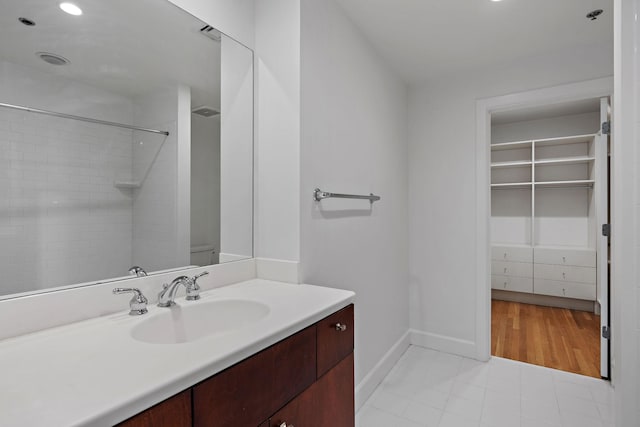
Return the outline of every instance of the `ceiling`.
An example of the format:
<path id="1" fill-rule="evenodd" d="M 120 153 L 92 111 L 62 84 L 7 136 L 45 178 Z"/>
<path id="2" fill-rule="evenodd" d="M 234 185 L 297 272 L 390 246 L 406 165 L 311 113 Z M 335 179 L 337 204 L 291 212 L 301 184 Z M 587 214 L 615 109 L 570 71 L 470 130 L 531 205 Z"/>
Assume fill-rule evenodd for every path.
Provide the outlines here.
<path id="1" fill-rule="evenodd" d="M 504 0 L 498 2 L 483 0 L 336 0 L 377 49 L 407 82 L 419 82 L 457 71 L 495 66 L 551 51 L 563 51 L 579 46 L 610 43 L 613 48 L 613 0 Z M 604 13 L 595 21 L 587 20 L 586 14 L 595 9 L 603 9 Z"/>
<path id="2" fill-rule="evenodd" d="M 219 96 L 220 74 L 220 44 L 202 35 L 200 30 L 205 24 L 167 1 L 147 0 L 77 0 L 73 2 L 83 9 L 83 16 L 70 16 L 59 9 L 59 0 L 2 0 L 0 19 L 0 61 L 7 61 L 95 86 L 108 91 L 129 96 L 140 95 L 181 83 L 190 86 L 196 98 Z M 58 54 L 70 60 L 70 64 L 62 66 L 49 65 L 34 54 L 42 51 Z M 25 26 L 17 20 L 23 16 L 36 22 L 34 27 Z"/>

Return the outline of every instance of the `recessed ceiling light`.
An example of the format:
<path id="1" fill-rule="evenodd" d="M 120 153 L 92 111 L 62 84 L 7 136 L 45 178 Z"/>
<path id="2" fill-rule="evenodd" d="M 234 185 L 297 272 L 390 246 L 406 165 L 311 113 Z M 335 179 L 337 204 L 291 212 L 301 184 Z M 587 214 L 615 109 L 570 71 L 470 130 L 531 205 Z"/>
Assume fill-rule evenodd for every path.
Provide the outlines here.
<path id="1" fill-rule="evenodd" d="M 18 18 L 19 22 L 20 22 L 27 26 L 34 26 L 36 25 L 35 21 L 32 20 L 24 17 L 20 17 Z"/>
<path id="2" fill-rule="evenodd" d="M 57 54 L 46 52 L 36 52 L 36 56 L 37 56 L 44 61 L 52 65 L 60 66 L 69 64 L 70 62 L 69 60 Z"/>
<path id="3" fill-rule="evenodd" d="M 71 15 L 78 16 L 83 14 L 82 10 L 76 5 L 72 3 L 66 2 L 64 2 L 59 5 L 62 10 L 67 13 Z"/>

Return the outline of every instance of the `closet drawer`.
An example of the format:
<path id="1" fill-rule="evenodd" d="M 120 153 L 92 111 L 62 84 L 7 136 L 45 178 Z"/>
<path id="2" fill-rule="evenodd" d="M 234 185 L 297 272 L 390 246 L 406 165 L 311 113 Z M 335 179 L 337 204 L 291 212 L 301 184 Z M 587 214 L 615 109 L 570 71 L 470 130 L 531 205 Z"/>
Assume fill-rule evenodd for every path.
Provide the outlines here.
<path id="1" fill-rule="evenodd" d="M 546 295 L 571 298 L 595 301 L 596 299 L 596 288 L 595 284 L 557 281 L 541 279 L 535 279 L 534 294 Z"/>
<path id="2" fill-rule="evenodd" d="M 533 250 L 531 247 L 511 246 L 492 246 L 491 250 L 492 254 L 492 260 L 500 261 L 521 262 L 533 262 Z"/>
<path id="3" fill-rule="evenodd" d="M 542 279 L 572 282 L 576 282 L 594 284 L 596 283 L 596 268 L 590 267 L 582 267 L 558 265 L 540 264 L 536 263 L 533 264 L 534 276 L 535 280 Z"/>
<path id="4" fill-rule="evenodd" d="M 533 279 L 531 278 L 517 277 L 507 276 L 491 275 L 491 281 L 492 289 L 531 293 L 533 292 Z"/>
<path id="5" fill-rule="evenodd" d="M 514 262 L 496 261 L 492 261 L 492 267 L 491 274 L 494 275 L 512 276 L 525 277 L 529 278 L 533 277 L 533 264 L 529 262 Z"/>
<path id="6" fill-rule="evenodd" d="M 588 267 L 596 267 L 596 252 L 593 250 L 578 250 L 566 249 L 544 248 L 534 248 L 534 261 L 538 264 L 547 264 L 564 265 Z"/>

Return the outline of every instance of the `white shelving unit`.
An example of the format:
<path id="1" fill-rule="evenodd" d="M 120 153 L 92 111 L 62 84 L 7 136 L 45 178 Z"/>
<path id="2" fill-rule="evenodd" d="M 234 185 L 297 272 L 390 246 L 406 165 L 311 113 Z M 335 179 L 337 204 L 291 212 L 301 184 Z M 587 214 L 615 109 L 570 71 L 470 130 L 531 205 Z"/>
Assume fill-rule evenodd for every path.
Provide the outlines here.
<path id="1" fill-rule="evenodd" d="M 598 134 L 588 134 L 554 138 L 499 143 L 491 145 L 492 232 L 492 289 L 596 302 L 597 290 L 596 255 L 598 247 L 596 243 L 598 210 L 602 203 L 595 185 L 600 180 L 601 162 L 607 160 L 598 158 L 596 147 Z"/>

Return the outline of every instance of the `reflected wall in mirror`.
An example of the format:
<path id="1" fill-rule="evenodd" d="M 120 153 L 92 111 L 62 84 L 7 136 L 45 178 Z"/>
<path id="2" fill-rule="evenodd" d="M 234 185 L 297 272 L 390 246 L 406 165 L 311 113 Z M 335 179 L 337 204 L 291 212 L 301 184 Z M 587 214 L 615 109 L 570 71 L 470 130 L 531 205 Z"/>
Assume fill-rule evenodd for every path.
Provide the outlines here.
<path id="1" fill-rule="evenodd" d="M 6 280 L 0 286 L 0 299 L 53 288 L 128 278 L 127 272 L 134 264 L 151 272 L 253 257 L 253 52 L 165 0 L 80 0 L 75 3 L 84 12 L 79 17 L 61 11 L 58 2 L 46 0 L 7 0 L 0 7 L 0 271 Z"/>

